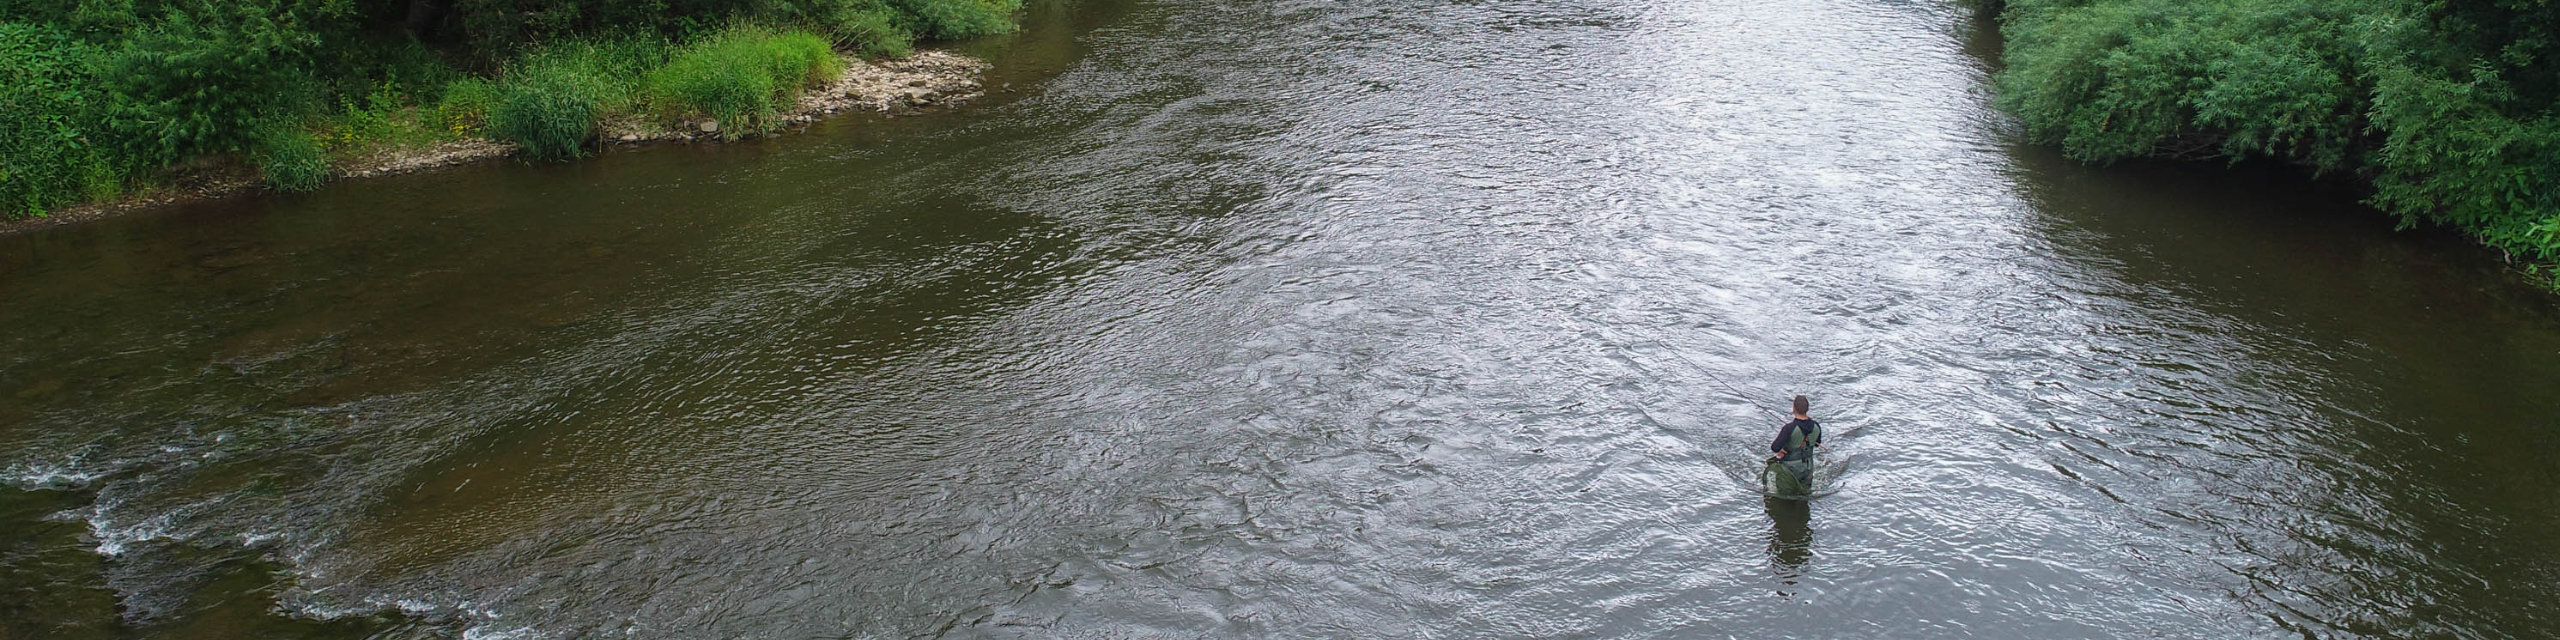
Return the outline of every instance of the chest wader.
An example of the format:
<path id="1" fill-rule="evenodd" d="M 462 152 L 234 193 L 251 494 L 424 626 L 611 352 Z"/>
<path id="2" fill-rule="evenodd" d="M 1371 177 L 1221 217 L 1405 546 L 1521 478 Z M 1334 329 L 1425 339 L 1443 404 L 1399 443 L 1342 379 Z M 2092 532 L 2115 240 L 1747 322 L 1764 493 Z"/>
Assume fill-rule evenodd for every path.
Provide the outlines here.
<path id="1" fill-rule="evenodd" d="M 1810 428 L 1790 430 L 1786 456 L 1769 463 L 1766 475 L 1772 493 L 1782 496 L 1809 496 L 1813 490 L 1815 466 L 1813 445 L 1820 443 L 1819 426 Z"/>

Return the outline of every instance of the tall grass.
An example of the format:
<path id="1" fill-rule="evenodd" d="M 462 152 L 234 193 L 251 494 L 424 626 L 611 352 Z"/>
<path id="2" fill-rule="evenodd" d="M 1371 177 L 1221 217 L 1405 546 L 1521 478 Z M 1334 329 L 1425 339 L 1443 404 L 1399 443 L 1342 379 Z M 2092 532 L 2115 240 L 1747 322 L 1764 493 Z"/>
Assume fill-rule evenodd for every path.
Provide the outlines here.
<path id="1" fill-rule="evenodd" d="M 312 191 L 323 185 L 329 176 L 327 154 L 320 142 L 311 134 L 293 126 L 271 126 L 254 135 L 249 156 L 270 186 L 283 191 Z"/>
<path id="2" fill-rule="evenodd" d="M 488 130 L 489 115 L 500 98 L 498 84 L 479 78 L 463 78 L 448 83 L 443 87 L 441 96 L 434 108 L 435 122 L 446 136 L 457 138 L 481 135 Z"/>
<path id="3" fill-rule="evenodd" d="M 755 26 L 738 26 L 680 49 L 667 63 L 645 77 L 646 94 L 666 113 L 706 115 L 722 124 L 724 134 L 733 136 L 744 130 L 770 129 L 776 113 L 793 99 L 801 88 L 832 81 L 843 72 L 827 40 L 806 31 L 777 32 Z"/>
<path id="4" fill-rule="evenodd" d="M 664 45 L 646 39 L 629 38 L 576 43 L 533 53 L 504 73 L 486 117 L 492 135 L 518 144 L 536 159 L 556 160 L 583 156 L 600 123 L 608 114 L 626 108 L 633 97 L 631 78 L 663 56 Z"/>

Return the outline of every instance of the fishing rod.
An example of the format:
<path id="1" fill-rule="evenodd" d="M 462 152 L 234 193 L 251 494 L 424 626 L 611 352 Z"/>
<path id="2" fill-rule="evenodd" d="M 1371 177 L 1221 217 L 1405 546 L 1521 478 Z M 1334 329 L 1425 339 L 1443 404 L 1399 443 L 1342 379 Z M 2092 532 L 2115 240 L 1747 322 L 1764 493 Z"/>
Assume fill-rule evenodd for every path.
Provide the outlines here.
<path id="1" fill-rule="evenodd" d="M 1702 373 L 1736 396 L 1749 402 L 1752 396 L 1741 391 L 1704 366 L 1674 350 L 1667 350 L 1670 354 Z M 1833 435 L 1833 437 L 1844 437 L 1858 432 L 1867 425 L 1862 422 L 1857 424 L 1853 424 Z M 1784 421 L 1791 421 L 1793 417 L 1783 413 L 1754 404 L 1752 406 Z M 1668 343 L 1656 340 L 1655 343 L 1668 346 Z"/>
<path id="2" fill-rule="evenodd" d="M 1766 408 L 1756 404 L 1752 397 L 1713 373 L 1713 371 L 1682 354 L 1678 350 L 1665 348 L 1667 352 L 1708 377 L 1740 399 L 1744 400 L 1755 408 L 1759 409 L 1783 420 L 1789 420 L 1793 417 Z M 1655 341 L 1668 347 L 1668 343 Z"/>
<path id="3" fill-rule="evenodd" d="M 1742 391 L 1709 368 L 1686 356 L 1676 349 L 1670 349 L 1671 344 L 1655 339 L 1656 344 L 1663 345 L 1670 354 L 1712 380 L 1717 384 L 1752 406 L 1784 421 L 1793 417 L 1760 406 L 1752 401 L 1752 396 Z M 1772 479 L 1772 474 L 1780 473 L 1781 459 L 1774 454 L 1767 461 L 1761 476 L 1762 488 L 1764 493 L 1771 491 L 1771 487 L 1776 486 L 1776 481 Z M 1806 485 L 1805 498 L 1816 497 L 1812 487 L 1816 486 L 1813 479 L 1809 478 L 1804 481 Z M 1844 435 L 1858 430 L 1858 424 L 1839 434 Z M 1845 464 L 1846 457 L 1842 461 L 1829 468 L 1837 469 L 1837 464 Z M 1814 470 L 1806 473 L 1819 474 L 1821 470 Z M 1821 447 L 1820 443 L 1816 441 L 1814 447 Z M 1832 474 L 1836 481 L 1837 473 Z"/>

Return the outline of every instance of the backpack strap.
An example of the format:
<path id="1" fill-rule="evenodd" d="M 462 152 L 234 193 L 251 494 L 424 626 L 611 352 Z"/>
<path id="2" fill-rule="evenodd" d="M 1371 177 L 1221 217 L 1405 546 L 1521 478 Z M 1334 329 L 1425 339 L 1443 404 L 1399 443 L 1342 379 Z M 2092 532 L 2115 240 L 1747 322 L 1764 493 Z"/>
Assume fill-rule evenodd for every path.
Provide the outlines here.
<path id="1" fill-rule="evenodd" d="M 1793 421 L 1788 424 L 1788 450 L 1782 459 L 1786 461 L 1801 461 L 1811 459 L 1811 445 L 1820 442 L 1817 424 L 1806 421 Z"/>

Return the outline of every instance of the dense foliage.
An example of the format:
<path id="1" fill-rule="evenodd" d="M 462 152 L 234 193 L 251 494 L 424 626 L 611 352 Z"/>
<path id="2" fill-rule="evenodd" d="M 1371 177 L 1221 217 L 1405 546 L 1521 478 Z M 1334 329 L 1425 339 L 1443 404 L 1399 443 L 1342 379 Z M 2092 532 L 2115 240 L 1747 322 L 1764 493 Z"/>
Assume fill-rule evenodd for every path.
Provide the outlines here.
<path id="1" fill-rule="evenodd" d="M 2374 185 L 2373 203 L 2409 223 L 2432 219 L 2475 234 L 2493 247 L 2544 263 L 2560 260 L 2560 1 L 2530 0 L 2012 0 L 2003 12 L 2007 68 L 1998 75 L 2001 102 L 2041 142 L 2059 144 L 2074 156 L 2095 162 L 2140 156 L 2282 159 L 2323 172 L 2345 171 Z"/>
<path id="2" fill-rule="evenodd" d="M 834 35 L 848 49 L 877 52 L 902 50 L 918 38 L 941 40 L 973 37 L 1011 30 L 1021 0 L 443 0 L 430 2 L 436 9 L 413 11 L 407 19 L 419 30 L 444 35 L 470 44 L 473 50 L 500 55 L 516 53 L 525 48 L 585 34 L 638 28 L 666 34 L 691 34 L 720 30 L 740 16 L 808 28 Z"/>
<path id="3" fill-rule="evenodd" d="M 99 95 L 83 89 L 89 82 L 89 70 L 81 61 L 90 57 L 90 49 L 56 29 L 35 25 L 0 23 L 0 77 L 8 80 L 0 83 L 0 218 L 36 213 L 84 197 L 104 197 L 115 192 L 115 172 L 106 162 L 108 155 L 88 135 L 103 125 Z"/>
<path id="4" fill-rule="evenodd" d="M 111 97 L 110 126 L 136 160 L 160 164 L 203 153 L 240 151 L 267 126 L 308 109 L 297 102 L 315 98 L 307 52 L 319 42 L 315 34 L 300 25 L 312 8 L 281 5 L 273 0 L 199 1 L 182 10 L 168 12 L 134 30 L 104 62 L 99 76 Z"/>
<path id="5" fill-rule="evenodd" d="M 608 118 L 649 114 L 664 118 L 713 117 L 730 133 L 764 127 L 792 90 L 837 73 L 831 46 L 870 55 L 904 55 L 918 39 L 962 39 L 1010 30 L 1021 0 L 0 0 L 0 210 L 0 219 L 22 216 L 143 186 L 162 168 L 206 156 L 235 156 L 256 164 L 275 188 L 306 190 L 325 182 L 329 158 L 388 144 L 418 144 L 483 135 L 518 142 L 539 158 L 578 156 Z"/>

